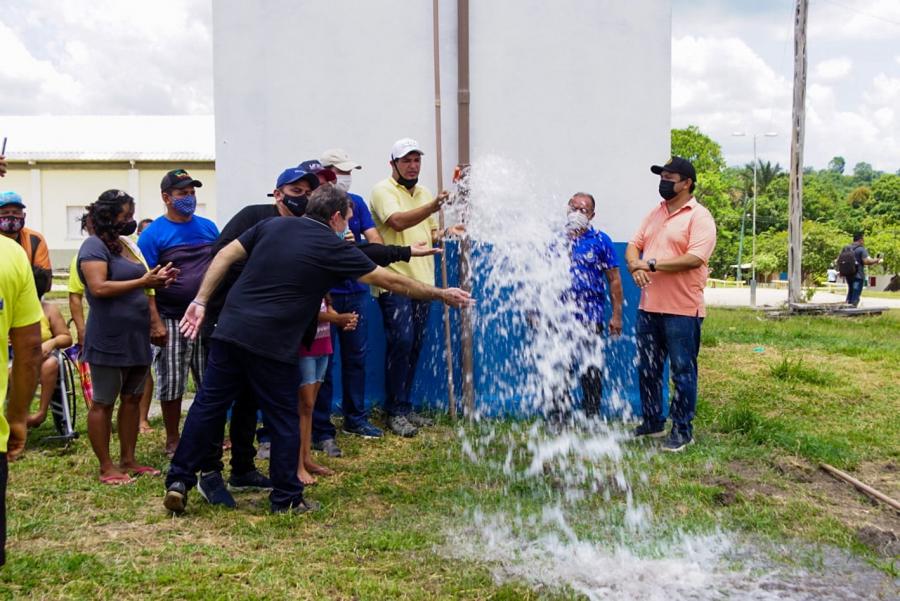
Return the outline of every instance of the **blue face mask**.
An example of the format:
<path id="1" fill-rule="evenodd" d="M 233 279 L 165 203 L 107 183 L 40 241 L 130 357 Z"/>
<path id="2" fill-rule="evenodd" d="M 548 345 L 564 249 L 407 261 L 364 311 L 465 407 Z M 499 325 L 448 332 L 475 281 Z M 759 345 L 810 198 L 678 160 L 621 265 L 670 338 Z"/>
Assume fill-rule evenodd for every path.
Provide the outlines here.
<path id="1" fill-rule="evenodd" d="M 349 233 L 350 235 L 351 231 L 349 224 L 348 224 L 343 231 L 339 232 L 335 232 L 337 237 L 342 240 L 346 238 Z"/>
<path id="2" fill-rule="evenodd" d="M 172 205 L 177 212 L 184 216 L 189 216 L 193 215 L 196 209 L 197 201 L 195 194 L 193 194 L 180 198 L 173 198 Z"/>

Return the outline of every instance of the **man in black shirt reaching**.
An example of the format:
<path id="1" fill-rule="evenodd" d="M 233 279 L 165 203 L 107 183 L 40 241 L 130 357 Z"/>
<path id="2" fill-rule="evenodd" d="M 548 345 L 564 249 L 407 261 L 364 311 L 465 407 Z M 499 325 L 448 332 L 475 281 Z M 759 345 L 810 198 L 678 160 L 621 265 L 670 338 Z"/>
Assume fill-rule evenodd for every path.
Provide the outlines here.
<path id="1" fill-rule="evenodd" d="M 270 497 L 272 511 L 302 513 L 315 507 L 303 498 L 303 487 L 296 475 L 299 443 L 299 419 L 296 396 L 299 385 L 298 356 L 301 342 L 309 344 L 314 336 L 320 304 L 325 293 L 340 281 L 351 278 L 416 298 L 439 300 L 456 307 L 471 304 L 469 293 L 456 288 L 440 289 L 410 279 L 379 267 L 357 248 L 342 239 L 352 211 L 346 194 L 330 185 L 321 187 L 311 195 L 305 216 L 298 219 L 269 219 L 249 229 L 217 254 L 181 324 L 183 335 L 196 338 L 204 321 L 208 301 L 234 262 L 246 261 L 244 269 L 228 295 L 212 337 L 205 380 L 186 418 L 182 439 L 167 476 L 164 506 L 175 513 L 184 512 L 188 490 L 197 482 L 196 471 L 218 452 L 216 441 L 224 427 L 228 407 L 244 387 L 250 387 L 264 414 L 272 437 L 270 472 L 273 488 Z"/>

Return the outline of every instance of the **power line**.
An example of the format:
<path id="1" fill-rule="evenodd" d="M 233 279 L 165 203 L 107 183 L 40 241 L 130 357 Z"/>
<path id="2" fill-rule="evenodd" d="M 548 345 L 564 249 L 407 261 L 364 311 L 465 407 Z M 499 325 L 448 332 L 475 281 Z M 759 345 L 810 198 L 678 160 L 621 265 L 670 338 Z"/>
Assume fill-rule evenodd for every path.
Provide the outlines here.
<path id="1" fill-rule="evenodd" d="M 837 6 L 841 7 L 851 12 L 888 23 L 898 26 L 900 26 L 900 22 L 867 12 L 844 4 L 835 0 L 825 0 L 825 1 Z"/>

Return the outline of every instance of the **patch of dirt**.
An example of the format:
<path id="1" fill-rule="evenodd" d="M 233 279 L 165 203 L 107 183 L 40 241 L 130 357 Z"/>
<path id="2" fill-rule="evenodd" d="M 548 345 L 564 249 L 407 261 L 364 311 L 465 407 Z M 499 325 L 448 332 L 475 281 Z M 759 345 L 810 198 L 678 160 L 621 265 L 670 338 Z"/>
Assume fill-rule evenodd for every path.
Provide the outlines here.
<path id="1" fill-rule="evenodd" d="M 734 475 L 730 478 L 718 476 L 706 482 L 723 489 L 716 501 L 724 506 L 734 503 L 740 495 L 750 498 L 757 495 L 763 495 L 771 499 L 803 497 L 825 514 L 836 519 L 856 533 L 858 540 L 883 557 L 896 557 L 900 552 L 900 514 L 888 506 L 870 498 L 849 484 L 834 478 L 813 464 L 794 457 L 784 456 L 775 458 L 769 466 L 747 462 L 735 461 L 728 464 L 729 471 Z M 851 475 L 893 498 L 897 498 L 900 471 L 895 464 L 888 462 L 862 464 Z M 783 480 L 785 486 L 779 487 L 777 479 Z"/>

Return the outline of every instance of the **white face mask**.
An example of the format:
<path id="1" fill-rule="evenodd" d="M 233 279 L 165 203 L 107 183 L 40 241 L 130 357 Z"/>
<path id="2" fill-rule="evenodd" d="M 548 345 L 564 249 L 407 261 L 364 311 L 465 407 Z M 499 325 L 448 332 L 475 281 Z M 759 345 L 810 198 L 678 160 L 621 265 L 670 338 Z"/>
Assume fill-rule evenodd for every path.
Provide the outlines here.
<path id="1" fill-rule="evenodd" d="M 574 211 L 567 214 L 566 230 L 571 231 L 579 231 L 587 228 L 589 224 L 588 218 L 584 214 Z"/>
<path id="2" fill-rule="evenodd" d="M 352 174 L 336 174 L 336 178 L 335 187 L 345 192 L 348 192 L 351 186 L 352 182 Z"/>

